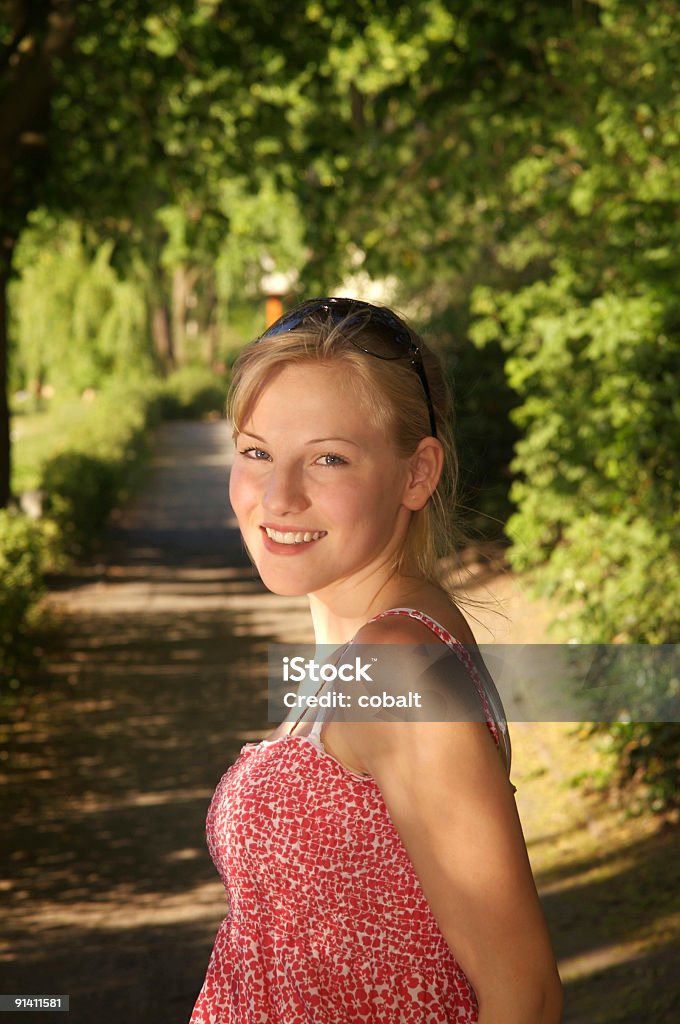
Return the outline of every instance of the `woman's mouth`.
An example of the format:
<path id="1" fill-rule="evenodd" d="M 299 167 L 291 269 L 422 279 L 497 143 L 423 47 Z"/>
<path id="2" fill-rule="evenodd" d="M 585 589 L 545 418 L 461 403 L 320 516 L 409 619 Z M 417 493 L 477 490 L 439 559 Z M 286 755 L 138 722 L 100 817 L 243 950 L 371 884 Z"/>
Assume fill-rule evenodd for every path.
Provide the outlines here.
<path id="1" fill-rule="evenodd" d="M 325 536 L 327 531 L 289 531 L 283 532 L 266 526 L 262 527 L 268 538 L 279 544 L 288 545 L 293 545 L 307 543 L 318 540 Z"/>

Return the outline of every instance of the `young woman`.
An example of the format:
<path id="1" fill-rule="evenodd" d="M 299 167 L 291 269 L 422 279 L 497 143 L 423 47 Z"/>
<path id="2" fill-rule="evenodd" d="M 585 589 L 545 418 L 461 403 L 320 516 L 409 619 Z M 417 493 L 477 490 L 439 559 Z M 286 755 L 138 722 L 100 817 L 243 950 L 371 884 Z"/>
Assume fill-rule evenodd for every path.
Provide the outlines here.
<path id="1" fill-rule="evenodd" d="M 190 1024 L 438 1024 L 476 1021 L 480 1024 L 558 1024 L 562 991 L 510 786 L 507 725 L 465 649 L 476 643 L 467 622 L 438 577 L 438 558 L 451 548 L 456 468 L 449 403 L 440 364 L 416 334 L 391 311 L 353 300 L 328 298 L 309 301 L 283 317 L 242 353 L 235 367 L 230 402 L 236 448 L 229 493 L 247 549 L 267 588 L 280 595 L 308 595 L 316 641 L 339 649 L 340 657 L 365 646 L 391 653 L 389 682 L 402 690 L 414 685 L 412 652 L 438 646 L 472 681 L 479 714 L 439 716 L 439 720 L 351 720 L 351 716 L 304 709 L 260 744 L 247 744 L 218 786 L 208 814 L 208 846 L 226 885 L 230 910 L 221 927 Z"/>

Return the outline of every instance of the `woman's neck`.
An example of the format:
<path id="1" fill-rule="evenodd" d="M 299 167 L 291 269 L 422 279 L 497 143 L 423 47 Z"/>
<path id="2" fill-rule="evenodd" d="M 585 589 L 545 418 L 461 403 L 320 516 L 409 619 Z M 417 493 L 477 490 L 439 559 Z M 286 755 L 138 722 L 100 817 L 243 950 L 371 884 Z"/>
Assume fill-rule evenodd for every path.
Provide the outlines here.
<path id="1" fill-rule="evenodd" d="M 400 576 L 395 574 L 384 582 L 377 590 L 354 587 L 345 592 L 310 594 L 309 600 L 316 642 L 320 644 L 340 644 L 348 642 L 367 621 L 380 612 L 391 607 L 409 606 L 422 600 L 433 586 L 423 579 Z"/>

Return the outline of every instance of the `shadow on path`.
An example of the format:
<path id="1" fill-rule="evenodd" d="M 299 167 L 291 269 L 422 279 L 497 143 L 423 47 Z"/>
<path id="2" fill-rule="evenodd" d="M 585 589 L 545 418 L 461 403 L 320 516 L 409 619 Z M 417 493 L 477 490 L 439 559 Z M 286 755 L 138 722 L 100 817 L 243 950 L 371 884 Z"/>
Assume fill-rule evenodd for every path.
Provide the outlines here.
<path id="1" fill-rule="evenodd" d="M 574 862 L 563 869 L 540 877 L 543 905 L 553 933 L 565 990 L 564 1024 L 637 1024 L 642 1021 L 657 1024 L 673 1024 L 680 1020 L 680 987 L 678 983 L 678 920 L 680 916 L 680 864 L 677 829 L 633 841 L 627 847 L 593 856 L 584 863 Z"/>
<path id="2" fill-rule="evenodd" d="M 556 951 L 565 991 L 564 1024 L 676 1024 L 680 1019 L 680 982 L 677 971 L 680 947 L 680 834 L 677 825 L 663 828 L 655 817 L 628 817 L 602 794 L 572 785 L 573 775 L 585 776 L 603 766 L 595 748 L 578 737 L 570 723 L 515 723 L 511 725 L 515 758 L 514 780 L 518 786 L 517 801 L 538 888 Z"/>

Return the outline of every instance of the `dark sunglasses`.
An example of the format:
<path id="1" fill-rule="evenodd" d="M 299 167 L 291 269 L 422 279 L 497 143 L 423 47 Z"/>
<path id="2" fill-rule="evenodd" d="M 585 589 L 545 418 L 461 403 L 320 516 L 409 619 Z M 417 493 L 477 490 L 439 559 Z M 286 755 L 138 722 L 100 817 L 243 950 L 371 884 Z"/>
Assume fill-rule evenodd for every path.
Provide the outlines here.
<path id="1" fill-rule="evenodd" d="M 256 343 L 296 329 L 308 319 L 324 313 L 334 322 L 343 321 L 348 327 L 356 324 L 370 326 L 372 335 L 364 344 L 354 338 L 350 339 L 357 349 L 383 360 L 410 359 L 410 365 L 418 375 L 425 395 L 429 415 L 431 436 L 437 437 L 434 408 L 419 346 L 413 339 L 403 322 L 390 311 L 359 300 L 331 297 L 308 300 L 282 316 L 257 339 Z"/>

